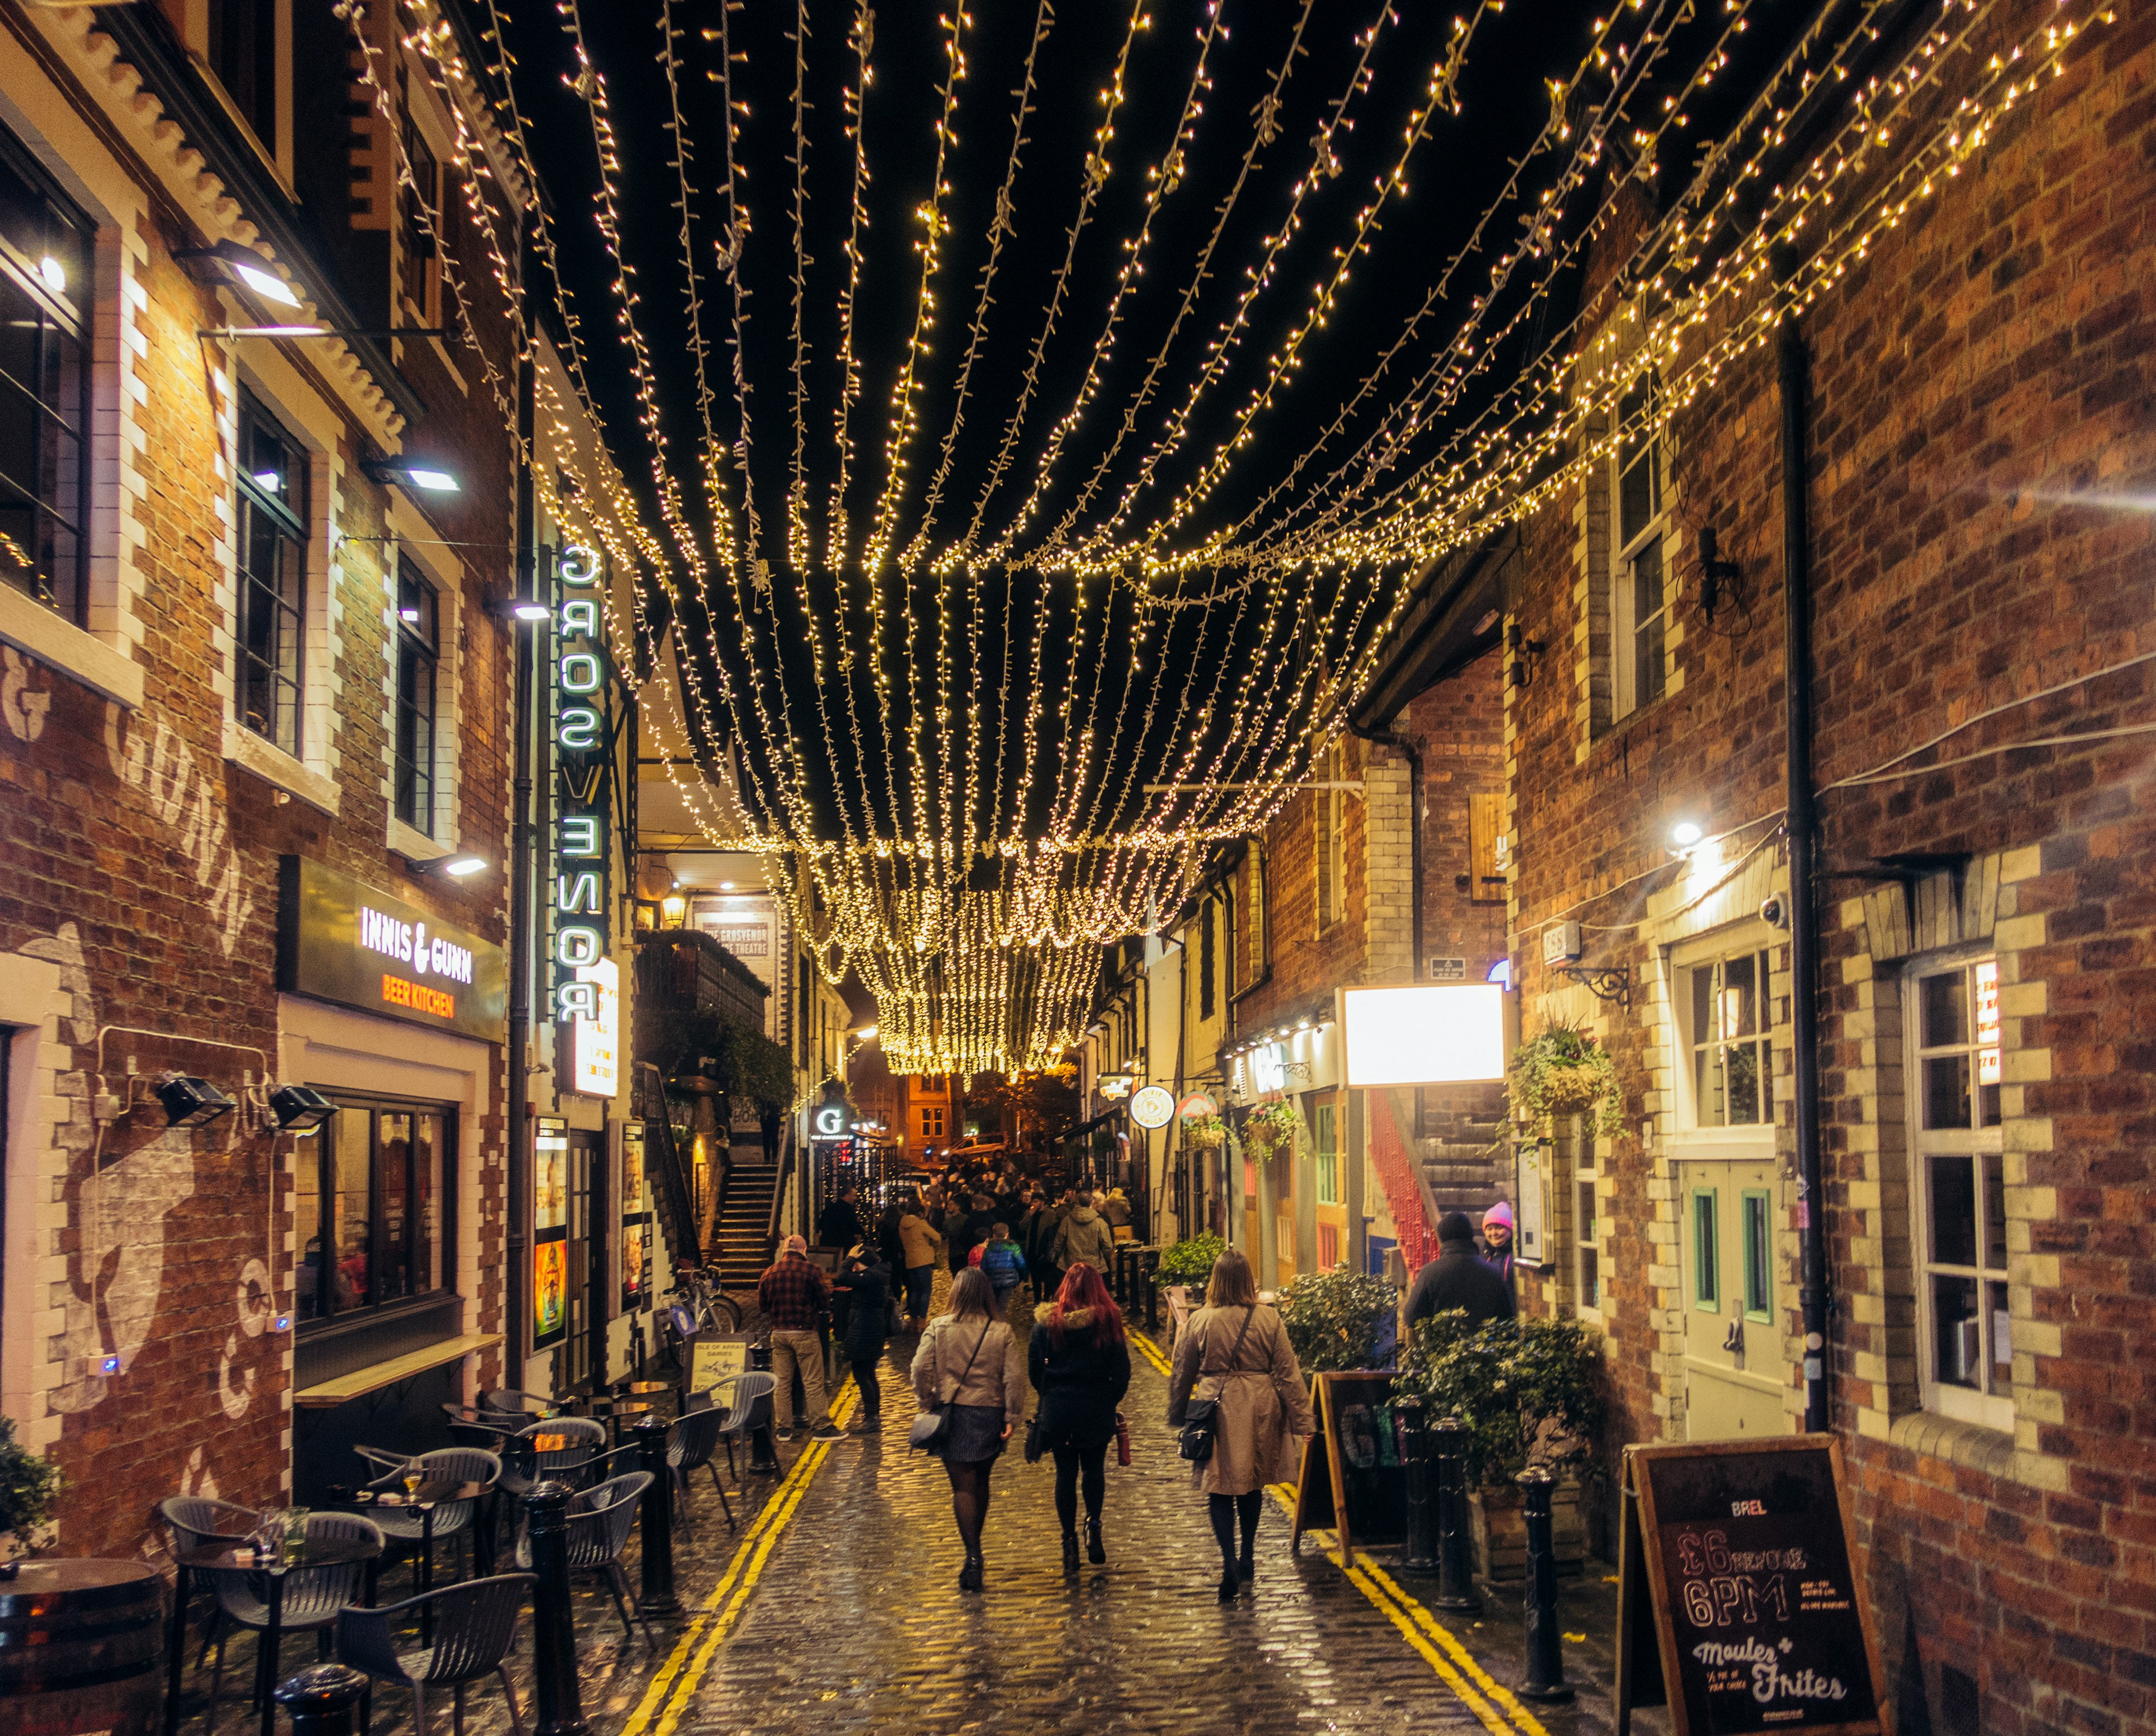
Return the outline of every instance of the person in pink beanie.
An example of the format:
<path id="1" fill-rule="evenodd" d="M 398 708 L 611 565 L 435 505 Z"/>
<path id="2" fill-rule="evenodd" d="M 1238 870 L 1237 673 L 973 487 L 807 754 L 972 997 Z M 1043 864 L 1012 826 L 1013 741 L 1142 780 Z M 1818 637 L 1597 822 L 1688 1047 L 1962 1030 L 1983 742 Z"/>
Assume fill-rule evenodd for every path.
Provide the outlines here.
<path id="1" fill-rule="evenodd" d="M 1513 1240 L 1515 1221 L 1512 1206 L 1502 1199 L 1485 1212 L 1481 1225 L 1485 1261 L 1511 1284 L 1514 1257 Z"/>

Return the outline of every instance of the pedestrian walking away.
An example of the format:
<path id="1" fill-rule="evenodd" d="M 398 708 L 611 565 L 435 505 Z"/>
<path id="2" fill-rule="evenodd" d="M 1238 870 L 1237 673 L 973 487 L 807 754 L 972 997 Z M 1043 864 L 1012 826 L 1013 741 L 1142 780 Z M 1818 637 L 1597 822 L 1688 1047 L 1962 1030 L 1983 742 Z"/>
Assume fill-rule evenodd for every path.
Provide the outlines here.
<path id="1" fill-rule="evenodd" d="M 936 1256 L 943 1246 L 943 1238 L 924 1214 L 920 1198 L 913 1195 L 898 1225 L 906 1273 L 906 1306 L 909 1328 L 917 1331 L 926 1323 L 932 1288 Z"/>
<path id="2" fill-rule="evenodd" d="M 803 1389 L 807 1423 L 814 1440 L 843 1439 L 830 1420 L 826 1399 L 822 1331 L 829 1311 L 832 1288 L 825 1272 L 808 1260 L 806 1240 L 797 1234 L 786 1239 L 779 1260 L 764 1272 L 758 1287 L 759 1305 L 770 1329 L 775 1428 L 779 1440 L 790 1439 L 793 1434 L 792 1383 L 798 1370 Z"/>
<path id="3" fill-rule="evenodd" d="M 850 1250 L 842 1282 L 850 1293 L 851 1305 L 841 1347 L 860 1395 L 860 1420 L 853 1432 L 866 1436 L 881 1433 L 879 1369 L 886 1346 L 891 1272 L 877 1245 L 865 1241 Z"/>
<path id="4" fill-rule="evenodd" d="M 1130 1385 L 1131 1364 L 1124 1319 L 1097 1270 L 1082 1262 L 1066 1273 L 1055 1302 L 1037 1307 L 1029 1349 L 1029 1380 L 1040 1395 L 1036 1415 L 1039 1450 L 1053 1454 L 1055 1468 L 1055 1505 L 1061 1531 L 1063 1569 L 1067 1576 L 1080 1571 L 1076 1519 L 1081 1478 L 1086 1524 L 1087 1559 L 1096 1566 L 1106 1561 L 1102 1528 L 1106 1451 L 1116 1436 L 1118 1408 Z"/>
<path id="5" fill-rule="evenodd" d="M 1080 1192 L 1075 1203 L 1058 1229 L 1053 1252 L 1054 1263 L 1064 1271 L 1081 1261 L 1093 1266 L 1099 1272 L 1113 1270 L 1114 1240 L 1112 1230 L 1095 1208 L 1091 1192 Z"/>
<path id="6" fill-rule="evenodd" d="M 990 1505 L 990 1479 L 994 1462 L 1024 1414 L 1027 1370 L 1015 1337 L 1007 1323 L 993 1317 L 993 1287 L 977 1268 L 959 1271 L 952 1285 L 951 1311 L 932 1322 L 922 1335 L 910 1369 L 916 1396 L 923 1408 L 947 1411 L 947 1420 L 932 1451 L 942 1459 L 952 1494 L 953 1514 L 966 1558 L 958 1582 L 961 1590 L 980 1591 L 983 1584 L 983 1532 Z"/>
<path id="7" fill-rule="evenodd" d="M 1305 1383 L 1277 1312 L 1260 1302 L 1249 1262 L 1240 1250 L 1229 1249 L 1215 1260 L 1204 1308 L 1194 1316 L 1177 1344 L 1170 1385 L 1168 1420 L 1172 1427 L 1184 1427 L 1194 1402 L 1212 1401 L 1211 1451 L 1194 1464 L 1194 1484 L 1208 1497 L 1209 1515 L 1223 1561 L 1219 1599 L 1228 1602 L 1255 1579 L 1255 1542 L 1265 1485 L 1297 1478 L 1301 1441 L 1316 1432 L 1316 1421 Z M 1239 1556 L 1235 1535 L 1240 1522 L 1241 1543 Z"/>
<path id="8" fill-rule="evenodd" d="M 998 1221 L 991 1226 L 988 1240 L 979 1248 L 975 1263 L 988 1278 L 994 1291 L 998 1318 L 1007 1317 L 1009 1299 L 1024 1281 L 1028 1266 L 1023 1252 L 1011 1237 L 1008 1225 Z"/>
<path id="9" fill-rule="evenodd" d="M 1461 1212 L 1450 1212 L 1441 1217 L 1438 1227 L 1440 1253 L 1417 1273 L 1404 1312 L 1407 1326 L 1440 1312 L 1464 1310 L 1471 1324 L 1478 1325 L 1515 1317 L 1517 1307 L 1511 1283 L 1476 1255 L 1471 1221 Z"/>

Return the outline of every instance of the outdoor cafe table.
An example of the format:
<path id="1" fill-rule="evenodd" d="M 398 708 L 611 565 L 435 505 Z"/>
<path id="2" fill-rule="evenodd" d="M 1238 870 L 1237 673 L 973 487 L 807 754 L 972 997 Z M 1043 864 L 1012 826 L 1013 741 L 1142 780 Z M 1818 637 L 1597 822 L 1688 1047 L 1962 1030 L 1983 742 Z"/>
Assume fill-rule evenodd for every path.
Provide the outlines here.
<path id="1" fill-rule="evenodd" d="M 241 1562 L 234 1546 L 212 1544 L 178 1552 L 174 1558 L 177 1571 L 171 1622 L 164 1728 L 169 1736 L 177 1730 L 186 1645 L 185 1626 L 189 1573 L 260 1574 L 267 1582 L 265 1601 L 269 1618 L 257 1654 L 256 1684 L 261 1703 L 261 1736 L 275 1736 L 276 1703 L 270 1693 L 280 1642 L 285 1576 L 293 1569 L 376 1561 L 382 1552 L 380 1545 L 357 1539 L 316 1536 L 307 1538 L 297 1559 L 264 1564 L 253 1557 Z M 372 1599 L 372 1571 L 370 1566 L 367 1597 Z"/>
<path id="2" fill-rule="evenodd" d="M 382 1490 L 360 1492 L 349 1500 L 332 1503 L 336 1507 L 373 1518 L 381 1512 L 394 1513 L 415 1508 L 420 1515 L 423 1546 L 417 1567 L 415 1591 L 423 1594 L 432 1590 L 434 1528 L 436 1511 L 444 1502 L 477 1502 L 489 1493 L 491 1484 L 449 1479 L 430 1479 L 421 1482 L 401 1502 L 384 1502 Z"/>

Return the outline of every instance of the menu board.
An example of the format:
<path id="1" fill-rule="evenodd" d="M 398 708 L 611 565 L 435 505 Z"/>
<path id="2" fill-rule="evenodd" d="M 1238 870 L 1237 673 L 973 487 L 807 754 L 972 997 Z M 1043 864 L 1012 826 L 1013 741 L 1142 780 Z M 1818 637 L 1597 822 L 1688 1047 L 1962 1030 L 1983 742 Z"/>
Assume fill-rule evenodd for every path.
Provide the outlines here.
<path id="1" fill-rule="evenodd" d="M 1305 1531 L 1330 1528 L 1336 1532 L 1344 1561 L 1352 1567 L 1356 1549 L 1399 1545 L 1406 1540 L 1404 1471 L 1391 1402 L 1394 1374 L 1386 1369 L 1324 1372 L 1312 1376 L 1312 1396 L 1320 1428 L 1304 1445 L 1291 1528 L 1291 1548 L 1298 1548 Z"/>
<path id="2" fill-rule="evenodd" d="M 1631 1707 L 1668 1703 L 1675 1736 L 1758 1736 L 1758 1733 L 1801 1729 L 1811 1736 L 1880 1731 L 1882 1689 L 1878 1648 L 1858 1567 L 1838 1439 L 1814 1436 L 1628 1448 L 1625 1457 L 1625 1530 L 1620 1562 L 1619 1731 L 1627 1729 Z M 1643 1581 L 1651 1604 L 1655 1642 L 1647 1645 L 1639 1602 Z"/>

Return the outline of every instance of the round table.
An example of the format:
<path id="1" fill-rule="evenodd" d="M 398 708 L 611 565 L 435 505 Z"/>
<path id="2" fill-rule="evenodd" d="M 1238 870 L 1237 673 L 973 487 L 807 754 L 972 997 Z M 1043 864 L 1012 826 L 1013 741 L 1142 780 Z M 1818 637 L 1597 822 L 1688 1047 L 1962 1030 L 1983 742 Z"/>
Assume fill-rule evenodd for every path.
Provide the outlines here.
<path id="1" fill-rule="evenodd" d="M 421 1552 L 418 1559 L 415 1594 L 423 1595 L 433 1589 L 432 1550 L 435 1514 L 442 1504 L 482 1500 L 495 1487 L 490 1482 L 430 1477 L 407 1493 L 398 1480 L 357 1492 L 350 1501 L 336 1504 L 341 1508 L 380 1522 L 382 1513 L 400 1513 L 417 1509 L 421 1519 Z M 423 1639 L 431 1641 L 431 1611 L 422 1609 Z M 383 1500 L 384 1494 L 402 1494 L 405 1498 L 396 1502 Z"/>
<path id="2" fill-rule="evenodd" d="M 270 1695 L 281 1632 L 282 1605 L 286 1576 L 294 1569 L 377 1561 L 383 1551 L 379 1544 L 353 1538 L 309 1536 L 296 1557 L 265 1563 L 252 1557 L 242 1562 L 234 1544 L 212 1544 L 178 1552 L 174 1558 L 177 1573 L 172 1606 L 165 1721 L 167 1733 L 177 1732 L 186 1645 L 185 1622 L 189 1574 L 257 1574 L 267 1579 L 268 1622 L 257 1652 L 257 1688 L 262 1700 L 261 1736 L 275 1736 L 276 1705 Z M 372 1587 L 370 1573 L 367 1597 L 372 1602 Z"/>

